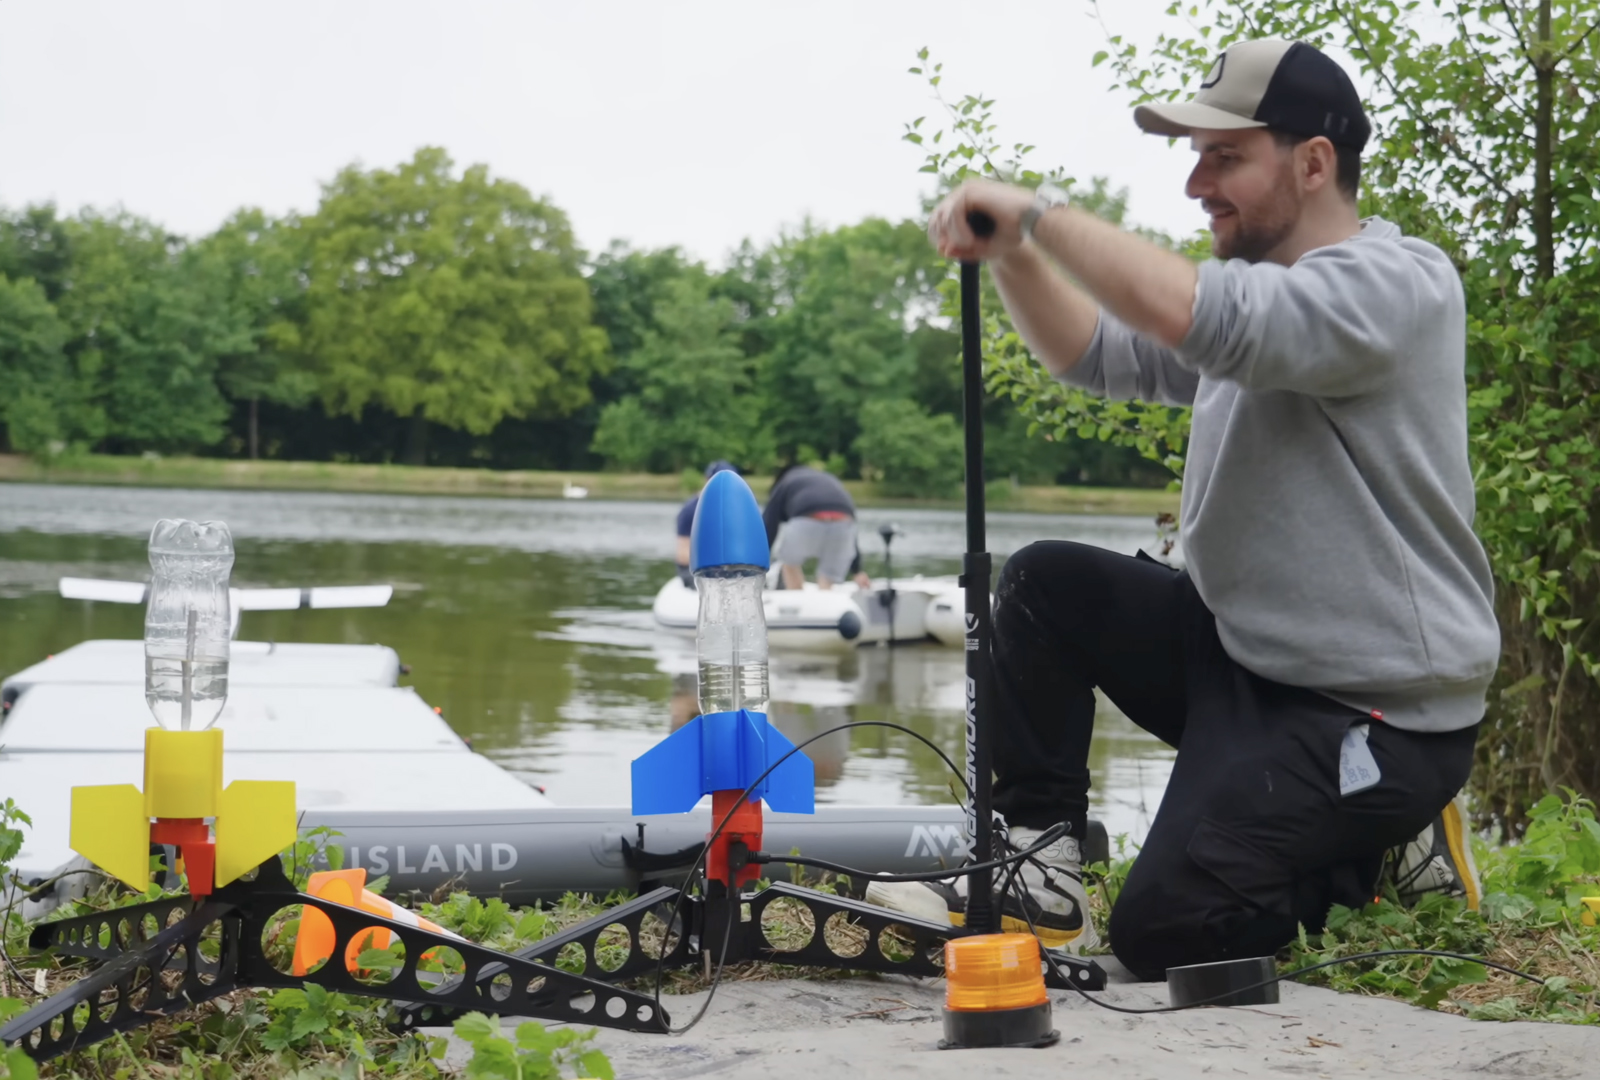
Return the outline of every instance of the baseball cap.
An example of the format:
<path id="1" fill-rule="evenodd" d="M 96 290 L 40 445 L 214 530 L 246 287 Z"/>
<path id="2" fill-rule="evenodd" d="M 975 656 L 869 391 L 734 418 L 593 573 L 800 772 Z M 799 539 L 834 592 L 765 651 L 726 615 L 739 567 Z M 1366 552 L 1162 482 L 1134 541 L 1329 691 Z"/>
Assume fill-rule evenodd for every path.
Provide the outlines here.
<path id="1" fill-rule="evenodd" d="M 1361 151 L 1372 131 L 1353 81 L 1337 63 L 1312 45 L 1279 39 L 1262 39 L 1238 42 L 1219 55 L 1191 102 L 1144 104 L 1135 109 L 1134 120 L 1144 132 L 1183 137 L 1196 128 L 1228 130 L 1266 128 L 1309 137 L 1326 136 L 1333 144 Z"/>

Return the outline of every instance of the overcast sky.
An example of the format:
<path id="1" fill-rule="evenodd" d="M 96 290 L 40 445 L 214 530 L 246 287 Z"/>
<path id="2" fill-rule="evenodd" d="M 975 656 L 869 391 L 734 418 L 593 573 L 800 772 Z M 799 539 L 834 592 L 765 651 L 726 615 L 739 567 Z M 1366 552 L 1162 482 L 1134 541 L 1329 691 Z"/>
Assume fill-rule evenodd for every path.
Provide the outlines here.
<path id="1" fill-rule="evenodd" d="M 1204 225 L 1203 215 L 1181 193 L 1192 154 L 1135 130 L 1125 97 L 1108 91 L 1109 74 L 1089 62 L 1105 40 L 1086 0 L 812 0 L 780 3 L 757 0 L 270 0 L 0 0 L 0 204 L 53 200 L 64 209 L 121 206 L 191 236 L 210 230 L 241 205 L 277 212 L 315 209 L 320 185 L 349 162 L 390 168 L 423 144 L 443 145 L 459 165 L 480 162 L 560 205 L 591 252 L 618 237 L 643 248 L 675 244 L 714 263 L 746 236 L 761 242 L 809 214 L 824 225 L 916 214 L 929 178 L 918 173 L 920 150 L 900 140 L 904 122 L 937 109 L 924 83 L 906 71 L 924 44 L 945 64 L 945 91 L 994 97 L 1003 138 L 1036 142 L 1040 165 L 1062 164 L 1081 179 L 1100 174 L 1129 189 L 1134 220 L 1184 234 Z M 1102 0 L 1112 32 L 1151 36 L 1167 0 Z"/>

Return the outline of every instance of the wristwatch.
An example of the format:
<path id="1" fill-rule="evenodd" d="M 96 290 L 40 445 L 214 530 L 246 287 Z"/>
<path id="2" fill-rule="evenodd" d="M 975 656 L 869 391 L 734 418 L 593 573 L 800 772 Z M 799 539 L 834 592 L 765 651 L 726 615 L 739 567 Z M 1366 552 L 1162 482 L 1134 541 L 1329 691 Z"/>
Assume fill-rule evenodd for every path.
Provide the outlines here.
<path id="1" fill-rule="evenodd" d="M 1053 185 L 1041 184 L 1037 190 L 1034 202 L 1023 214 L 1020 220 L 1020 232 L 1026 238 L 1031 239 L 1034 226 L 1037 221 L 1045 212 L 1056 207 L 1070 205 L 1070 195 Z"/>

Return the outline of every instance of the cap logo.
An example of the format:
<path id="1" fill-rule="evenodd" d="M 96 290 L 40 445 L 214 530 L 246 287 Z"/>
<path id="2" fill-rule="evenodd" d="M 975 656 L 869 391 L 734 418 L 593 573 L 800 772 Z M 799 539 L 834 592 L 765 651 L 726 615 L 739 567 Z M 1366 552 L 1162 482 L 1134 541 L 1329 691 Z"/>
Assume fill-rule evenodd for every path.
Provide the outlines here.
<path id="1" fill-rule="evenodd" d="M 1221 80 L 1227 56 L 1224 52 L 1217 59 L 1208 72 L 1205 78 L 1200 85 L 1200 89 L 1207 89 L 1216 85 Z"/>

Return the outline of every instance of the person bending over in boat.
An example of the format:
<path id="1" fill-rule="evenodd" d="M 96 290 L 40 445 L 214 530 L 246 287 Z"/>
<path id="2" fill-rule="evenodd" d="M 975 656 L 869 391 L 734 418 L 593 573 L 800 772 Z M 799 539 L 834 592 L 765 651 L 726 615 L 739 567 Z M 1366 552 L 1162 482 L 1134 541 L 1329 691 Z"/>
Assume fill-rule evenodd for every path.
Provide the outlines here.
<path id="1" fill-rule="evenodd" d="M 694 589 L 694 579 L 689 567 L 691 556 L 690 541 L 694 519 L 701 493 L 697 492 L 684 503 L 677 515 L 675 559 L 677 575 L 685 586 Z M 719 459 L 709 464 L 705 469 L 703 479 L 708 481 L 715 474 L 724 470 L 740 472 L 732 463 Z"/>
<path id="2" fill-rule="evenodd" d="M 1086 916 L 1079 853 L 1086 820 L 1096 688 L 1143 728 L 1179 750 L 1164 797 L 1110 916 L 1111 950 L 1140 978 L 1163 979 L 1166 967 L 1274 954 L 1303 926 L 1316 933 L 1332 903 L 1359 907 L 1390 885 L 1404 902 L 1435 889 L 1478 900 L 1461 800 L 1500 647 L 1489 561 L 1472 528 L 1475 505 L 1467 448 L 1464 293 L 1454 265 L 1440 249 L 1356 208 L 1361 156 L 1371 129 L 1355 87 L 1337 63 L 1307 44 L 1257 39 L 1236 44 L 1219 57 L 1192 102 L 1139 106 L 1133 118 L 1146 133 L 1186 138 L 1198 156 L 1185 190 L 1209 214 L 1214 259 L 1198 265 L 1073 206 L 1061 193 L 973 180 L 950 193 L 931 214 L 929 238 L 946 257 L 986 261 L 1014 323 L 1048 371 L 1099 396 L 1194 406 L 1180 517 L 1186 570 L 1077 543 L 1040 541 L 1009 557 L 996 584 L 993 656 L 997 690 L 995 803 L 1017 848 L 1064 820 L 1071 831 L 1022 872 L 1045 943 L 1081 950 L 1096 940 Z M 906 910 L 960 906 L 948 890 L 872 885 L 877 900 Z M 996 222 L 992 238 L 979 239 L 968 225 L 975 210 Z"/>
<path id="3" fill-rule="evenodd" d="M 851 497 L 840 481 L 826 471 L 788 463 L 778 470 L 762 513 L 769 545 L 778 542 L 772 557 L 781 565 L 781 585 L 787 589 L 798 589 L 804 586 L 804 563 L 816 558 L 816 580 L 821 590 L 852 576 L 860 589 L 870 588 L 870 581 L 861 569 L 857 537 L 856 509 Z"/>

